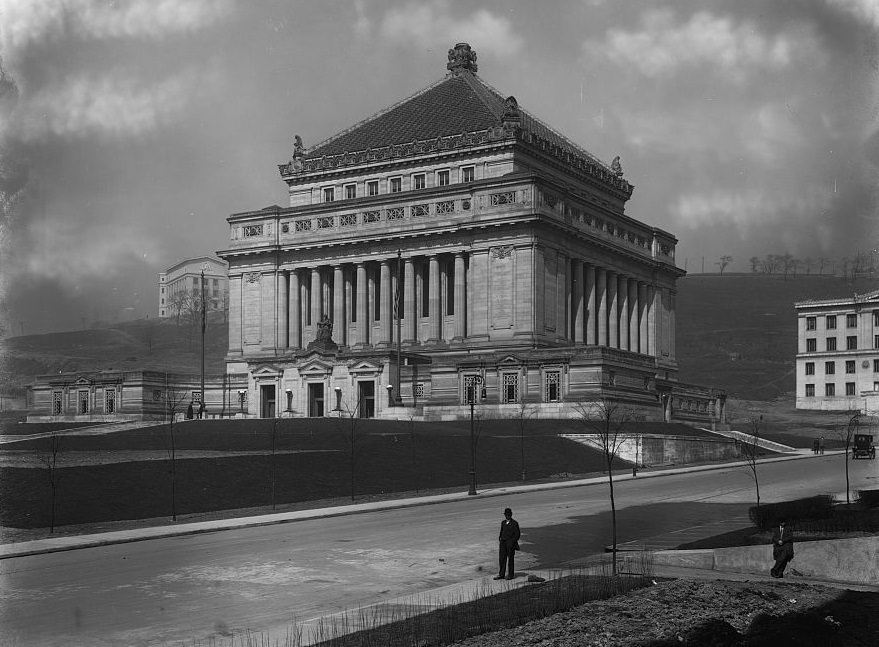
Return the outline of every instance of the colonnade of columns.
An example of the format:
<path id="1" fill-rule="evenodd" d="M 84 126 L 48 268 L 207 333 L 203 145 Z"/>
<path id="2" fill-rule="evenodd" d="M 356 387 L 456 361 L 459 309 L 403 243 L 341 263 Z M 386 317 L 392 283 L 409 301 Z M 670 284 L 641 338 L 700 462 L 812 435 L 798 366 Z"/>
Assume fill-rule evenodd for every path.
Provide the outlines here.
<path id="1" fill-rule="evenodd" d="M 464 251 L 399 259 L 395 257 L 278 271 L 275 275 L 277 290 L 275 301 L 275 346 L 280 349 L 303 349 L 317 337 L 318 324 L 324 316 L 333 320 L 333 339 L 338 345 L 356 348 L 392 346 L 397 340 L 397 308 L 401 309 L 400 334 L 403 345 L 466 341 L 474 329 L 468 318 L 477 302 L 491 302 L 491 294 L 470 294 L 477 282 L 469 275 L 473 271 Z M 573 345 L 602 346 L 655 356 L 672 353 L 674 318 L 673 305 L 663 303 L 663 289 L 646 280 L 573 257 L 558 267 L 558 280 L 565 283 L 564 325 L 554 331 L 554 337 L 570 340 Z M 520 295 L 511 272 L 509 278 L 517 299 L 545 299 L 544 289 Z M 535 322 L 515 321 L 513 332 L 526 335 Z M 481 325 L 491 327 L 491 308 L 478 309 L 489 321 Z M 540 329 L 532 331 L 537 338 L 546 333 Z M 490 289 L 490 285 L 481 280 L 480 285 Z"/>

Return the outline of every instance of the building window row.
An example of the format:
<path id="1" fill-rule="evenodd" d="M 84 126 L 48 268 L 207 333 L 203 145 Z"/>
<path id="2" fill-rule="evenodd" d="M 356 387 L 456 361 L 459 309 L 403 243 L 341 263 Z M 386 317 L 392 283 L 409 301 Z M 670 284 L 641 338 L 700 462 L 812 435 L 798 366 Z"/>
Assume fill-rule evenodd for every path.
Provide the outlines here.
<path id="1" fill-rule="evenodd" d="M 359 222 L 363 224 L 372 224 L 383 220 L 390 221 L 404 219 L 406 215 L 406 207 L 392 207 L 385 209 L 366 210 L 360 214 L 356 213 L 340 214 L 338 218 L 338 227 L 349 227 L 356 226 Z M 468 197 L 459 201 L 447 200 L 431 203 L 414 204 L 408 208 L 410 218 L 419 218 L 431 215 L 432 211 L 436 215 L 452 214 L 458 211 L 466 212 L 470 210 L 471 202 Z M 335 216 L 320 216 L 315 219 L 317 230 L 332 228 L 336 226 Z M 314 230 L 312 219 L 307 218 L 294 221 L 294 232 L 305 232 Z M 282 231 L 289 232 L 289 224 L 285 222 L 282 226 Z"/>
<path id="2" fill-rule="evenodd" d="M 451 169 L 442 169 L 433 172 L 434 186 L 442 187 L 451 185 Z M 409 187 L 413 190 L 420 190 L 428 187 L 427 181 L 429 174 L 425 172 L 411 174 Z M 475 166 L 468 166 L 460 167 L 460 183 L 469 183 L 475 181 Z M 388 177 L 388 193 L 398 193 L 403 191 L 403 176 Z M 366 180 L 364 185 L 367 196 L 376 196 L 380 194 L 380 180 Z M 357 183 L 343 184 L 344 199 L 349 200 L 358 198 Z M 322 202 L 333 202 L 336 198 L 336 186 L 322 188 Z"/>
<path id="3" fill-rule="evenodd" d="M 501 375 L 500 401 L 505 404 L 516 403 L 520 402 L 519 373 L 508 372 Z M 544 372 L 543 398 L 544 402 L 561 402 L 561 371 L 553 370 Z M 478 382 L 475 375 L 464 375 L 463 380 L 463 404 L 479 403 L 486 397 L 484 383 Z"/>
<path id="4" fill-rule="evenodd" d="M 845 382 L 845 396 L 856 396 L 856 382 Z M 825 397 L 835 397 L 835 383 L 826 383 L 824 386 L 824 393 Z M 807 383 L 805 386 L 805 397 L 815 397 L 815 384 L 811 383 Z M 874 390 L 876 387 L 879 383 L 874 383 Z"/>

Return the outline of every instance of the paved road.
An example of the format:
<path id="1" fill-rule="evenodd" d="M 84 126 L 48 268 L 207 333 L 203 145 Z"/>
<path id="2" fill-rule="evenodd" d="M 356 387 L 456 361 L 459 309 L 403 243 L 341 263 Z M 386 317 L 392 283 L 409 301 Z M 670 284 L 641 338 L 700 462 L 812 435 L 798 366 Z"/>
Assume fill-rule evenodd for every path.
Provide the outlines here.
<path id="1" fill-rule="evenodd" d="M 203 642 L 249 628 L 281 639 L 292 618 L 302 620 L 407 594 L 421 594 L 446 584 L 469 580 L 495 568 L 495 538 L 503 507 L 512 506 L 524 529 L 519 569 L 554 566 L 600 551 L 611 536 L 606 483 L 591 486 L 527 492 L 500 497 L 476 497 L 457 502 L 85 549 L 0 560 L 0 644 L 5 646 L 150 645 Z M 746 513 L 754 498 L 753 480 L 748 469 L 740 467 L 617 482 L 619 541 L 632 540 Z M 828 456 L 760 465 L 761 496 L 764 502 L 844 490 L 843 458 Z M 853 488 L 879 487 L 876 461 L 851 462 Z"/>

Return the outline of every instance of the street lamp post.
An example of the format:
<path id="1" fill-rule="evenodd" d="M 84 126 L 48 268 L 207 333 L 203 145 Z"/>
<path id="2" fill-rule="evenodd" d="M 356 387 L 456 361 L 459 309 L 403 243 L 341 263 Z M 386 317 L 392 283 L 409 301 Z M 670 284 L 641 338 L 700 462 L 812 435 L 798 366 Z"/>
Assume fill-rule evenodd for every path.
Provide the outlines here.
<path id="1" fill-rule="evenodd" d="M 395 390 L 396 394 L 393 402 L 389 402 L 389 406 L 403 406 L 401 391 L 401 313 L 400 309 L 402 272 L 402 258 L 401 251 L 398 250 L 397 257 L 396 280 L 394 298 L 394 309 L 396 320 L 396 363 Z"/>
<path id="2" fill-rule="evenodd" d="M 205 274 L 206 264 L 203 264 L 201 271 L 200 293 L 201 311 L 201 381 L 200 385 L 201 389 L 201 399 L 199 407 L 199 419 L 201 419 L 205 410 L 205 342 L 206 320 L 205 289 L 204 285 L 205 281 Z"/>
<path id="3" fill-rule="evenodd" d="M 481 385 L 485 383 L 481 376 L 477 375 L 472 377 L 473 384 L 468 390 L 468 397 L 470 408 L 470 455 L 471 461 L 469 474 L 470 476 L 470 485 L 468 495 L 477 495 L 476 482 L 476 445 L 474 419 L 474 413 L 476 397 L 476 391 L 477 385 Z"/>

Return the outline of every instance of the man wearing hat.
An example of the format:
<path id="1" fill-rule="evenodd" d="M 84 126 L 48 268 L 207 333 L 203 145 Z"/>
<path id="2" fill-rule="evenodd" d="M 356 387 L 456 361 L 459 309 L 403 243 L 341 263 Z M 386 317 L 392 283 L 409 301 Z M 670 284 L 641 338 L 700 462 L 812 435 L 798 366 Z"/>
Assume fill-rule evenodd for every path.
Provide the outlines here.
<path id="1" fill-rule="evenodd" d="M 505 572 L 507 581 L 515 578 L 514 561 L 514 557 L 515 551 L 519 549 L 518 541 L 521 535 L 519 525 L 512 517 L 512 511 L 509 507 L 504 510 L 504 519 L 502 522 L 499 535 L 499 573 L 495 580 L 500 580 L 505 578 Z"/>

